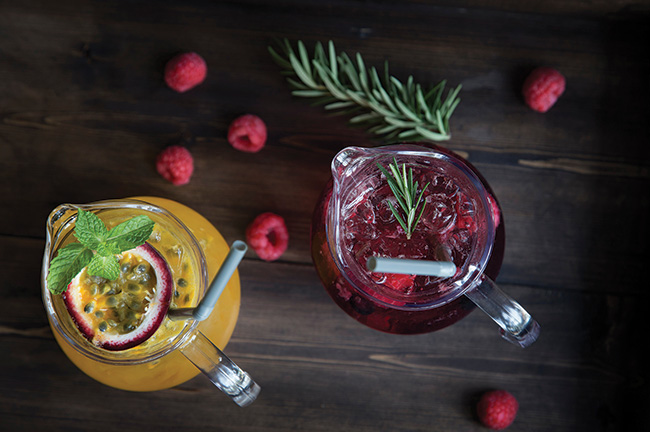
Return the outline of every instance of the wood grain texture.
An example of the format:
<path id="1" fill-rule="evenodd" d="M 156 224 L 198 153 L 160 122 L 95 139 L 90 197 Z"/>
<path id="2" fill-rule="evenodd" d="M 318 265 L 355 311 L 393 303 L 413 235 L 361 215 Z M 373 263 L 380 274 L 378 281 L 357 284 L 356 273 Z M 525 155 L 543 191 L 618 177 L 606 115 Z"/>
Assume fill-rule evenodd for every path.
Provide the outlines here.
<path id="1" fill-rule="evenodd" d="M 645 41 L 650 33 L 648 1 L 449 2 L 327 1 L 156 2 L 0 0 L 0 237 L 0 430 L 129 430 L 320 431 L 481 431 L 472 409 L 481 391 L 503 387 L 517 396 L 521 409 L 511 431 L 649 431 L 645 412 L 650 401 L 644 321 L 648 292 L 646 277 L 649 209 L 648 86 L 650 67 Z M 343 146 L 380 144 L 361 129 L 349 128 L 344 117 L 327 115 L 323 109 L 294 98 L 266 48 L 282 37 L 307 42 L 333 40 L 340 51 L 361 52 L 368 64 L 381 67 L 387 59 L 395 76 L 432 84 L 446 78 L 451 87 L 462 83 L 461 102 L 452 119 L 452 139 L 444 145 L 470 160 L 490 182 L 503 208 L 507 234 L 505 262 L 497 282 L 530 311 L 543 326 L 540 341 L 524 351 L 501 341 L 495 325 L 479 311 L 440 333 L 403 337 L 379 333 L 356 323 L 336 307 L 321 286 L 309 256 L 310 217 L 327 178 L 331 159 Z M 129 393 L 104 387 L 79 372 L 58 347 L 51 334 L 40 297 L 40 271 L 47 214 L 61 202 L 80 203 L 137 195 L 160 195 L 192 206 L 216 225 L 229 242 L 242 237 L 247 224 L 263 210 L 284 215 L 291 235 L 290 247 L 277 263 L 265 263 L 250 250 L 241 266 L 242 305 L 239 323 L 226 352 L 262 385 L 261 399 L 242 411 L 200 377 L 174 389 L 149 394 Z M 519 89 L 527 73 L 537 65 L 551 65 L 567 76 L 567 91 L 547 114 L 534 113 L 524 105 Z M 197 51 L 208 61 L 208 78 L 200 87 L 184 94 L 174 93 L 163 84 L 162 67 L 174 53 Z M 237 115 L 251 112 L 263 118 L 270 132 L 266 148 L 256 155 L 237 152 L 226 141 L 227 126 Z M 196 164 L 191 184 L 176 188 L 158 176 L 153 161 L 160 150 L 178 142 L 190 148 Z M 128 416 L 115 415 L 126 406 Z"/>

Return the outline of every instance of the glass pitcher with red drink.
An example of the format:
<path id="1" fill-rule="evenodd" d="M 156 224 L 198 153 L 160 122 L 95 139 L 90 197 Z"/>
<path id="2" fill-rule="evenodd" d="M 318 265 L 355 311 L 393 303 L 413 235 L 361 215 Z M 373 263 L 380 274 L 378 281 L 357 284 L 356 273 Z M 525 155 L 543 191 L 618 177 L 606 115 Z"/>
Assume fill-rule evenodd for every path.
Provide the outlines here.
<path id="1" fill-rule="evenodd" d="M 502 291 L 493 281 L 499 273 L 504 251 L 505 230 L 497 200 L 480 173 L 466 161 L 448 150 L 428 144 L 400 144 L 374 148 L 348 147 L 339 152 L 332 162 L 332 178 L 322 193 L 313 216 L 311 244 L 313 261 L 326 290 L 339 307 L 358 321 L 374 329 L 397 334 L 426 333 L 444 328 L 462 319 L 478 306 L 498 324 L 505 339 L 522 347 L 532 344 L 538 337 L 539 325 L 521 306 Z M 369 269 L 372 260 L 419 264 L 434 263 L 452 264 L 451 274 L 425 274 L 407 266 L 405 270 L 391 270 Z M 413 202 L 410 209 L 406 208 L 394 179 L 410 185 Z"/>

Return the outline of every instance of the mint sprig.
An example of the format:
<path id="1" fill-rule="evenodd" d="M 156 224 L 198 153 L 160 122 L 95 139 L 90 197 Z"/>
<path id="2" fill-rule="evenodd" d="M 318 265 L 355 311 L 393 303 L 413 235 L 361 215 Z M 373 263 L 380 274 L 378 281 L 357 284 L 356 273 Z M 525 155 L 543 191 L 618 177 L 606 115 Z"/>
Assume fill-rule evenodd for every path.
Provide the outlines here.
<path id="1" fill-rule="evenodd" d="M 47 279 L 48 290 L 56 295 L 65 292 L 71 280 L 82 270 L 86 267 L 89 275 L 114 280 L 119 276 L 119 262 L 116 255 L 143 244 L 149 237 L 153 231 L 154 223 L 150 218 L 144 215 L 137 216 L 122 223 L 108 230 L 103 222 L 96 214 L 79 209 L 77 217 L 74 235 L 80 243 L 71 243 L 60 249 L 57 255 L 50 264 Z"/>

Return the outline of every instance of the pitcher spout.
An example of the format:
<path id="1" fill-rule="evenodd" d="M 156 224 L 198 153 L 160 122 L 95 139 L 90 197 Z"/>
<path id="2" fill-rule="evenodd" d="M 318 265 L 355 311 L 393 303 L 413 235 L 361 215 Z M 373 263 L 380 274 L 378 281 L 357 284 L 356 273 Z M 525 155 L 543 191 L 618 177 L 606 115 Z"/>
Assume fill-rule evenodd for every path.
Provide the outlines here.
<path id="1" fill-rule="evenodd" d="M 354 170 L 354 167 L 364 160 L 364 156 L 368 154 L 369 150 L 359 147 L 347 147 L 339 152 L 333 159 L 331 165 L 331 170 L 333 178 L 336 182 L 340 182 L 343 177 L 351 170 Z"/>
<path id="2" fill-rule="evenodd" d="M 62 204 L 57 207 L 52 211 L 48 217 L 46 224 L 46 231 L 49 238 L 53 238 L 57 232 L 59 232 L 64 225 L 69 222 L 72 215 L 72 213 L 76 212 L 78 208 L 77 206 L 70 204 Z"/>

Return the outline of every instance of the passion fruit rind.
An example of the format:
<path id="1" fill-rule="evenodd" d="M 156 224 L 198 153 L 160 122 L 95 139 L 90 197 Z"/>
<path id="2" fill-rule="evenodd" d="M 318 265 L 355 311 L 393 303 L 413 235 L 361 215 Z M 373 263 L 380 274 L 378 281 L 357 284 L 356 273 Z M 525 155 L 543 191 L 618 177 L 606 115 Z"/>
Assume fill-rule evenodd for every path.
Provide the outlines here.
<path id="1" fill-rule="evenodd" d="M 82 270 L 71 282 L 63 295 L 63 299 L 73 321 L 85 338 L 98 347 L 112 351 L 119 351 L 134 347 L 149 339 L 161 325 L 169 308 L 174 290 L 173 280 L 169 266 L 160 253 L 147 242 L 135 248 L 122 252 L 120 262 L 120 277 L 115 281 L 111 282 L 104 279 L 88 275 L 86 269 Z"/>

